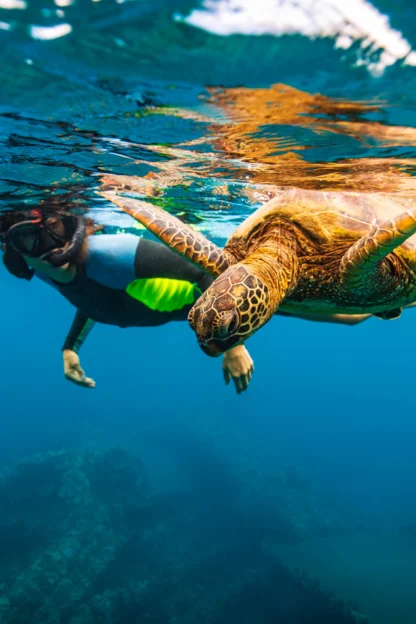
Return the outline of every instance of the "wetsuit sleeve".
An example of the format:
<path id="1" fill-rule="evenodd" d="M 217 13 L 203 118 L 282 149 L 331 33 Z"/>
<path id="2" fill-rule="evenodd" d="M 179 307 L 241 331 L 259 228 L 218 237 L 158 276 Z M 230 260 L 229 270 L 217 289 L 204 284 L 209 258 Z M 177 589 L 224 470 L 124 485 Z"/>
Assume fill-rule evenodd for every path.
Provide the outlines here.
<path id="1" fill-rule="evenodd" d="M 194 265 L 189 261 L 174 252 L 164 245 L 148 239 L 142 238 L 137 248 L 134 264 L 136 279 L 147 278 L 164 278 L 182 280 L 194 283 L 200 291 L 204 292 L 214 281 L 212 277 Z"/>
<path id="2" fill-rule="evenodd" d="M 63 346 L 63 350 L 71 350 L 78 353 L 88 335 L 96 323 L 90 319 L 85 315 L 78 311 L 77 312 L 64 344 Z"/>

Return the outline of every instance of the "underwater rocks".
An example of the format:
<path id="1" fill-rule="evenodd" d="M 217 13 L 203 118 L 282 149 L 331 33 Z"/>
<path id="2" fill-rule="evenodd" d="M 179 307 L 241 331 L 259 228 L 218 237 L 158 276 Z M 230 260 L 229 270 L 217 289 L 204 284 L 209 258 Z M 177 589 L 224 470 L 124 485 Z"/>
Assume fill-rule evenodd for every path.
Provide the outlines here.
<path id="1" fill-rule="evenodd" d="M 293 474 L 279 480 L 281 516 L 275 510 L 263 508 L 260 514 L 249 509 L 258 507 L 260 500 L 242 486 L 238 488 L 231 479 L 219 498 L 219 488 L 209 487 L 209 475 L 193 491 L 155 496 L 151 494 L 142 462 L 135 456 L 117 448 L 106 452 L 74 451 L 51 452 L 23 462 L 0 479 L 0 624 L 197 624 L 316 624 L 355 624 L 364 622 L 351 607 L 325 593 L 305 575 L 291 573 L 265 545 L 273 512 L 276 525 L 284 521 L 288 526 L 296 505 L 283 514 L 283 491 L 302 490 L 303 486 Z M 291 492 L 287 500 L 299 500 Z M 235 485 L 236 497 L 230 496 Z"/>
<path id="2" fill-rule="evenodd" d="M 246 521 L 261 526 L 263 538 L 278 543 L 292 545 L 312 537 L 338 534 L 355 529 L 355 522 L 345 509 L 338 508 L 335 502 L 324 500 L 316 494 L 310 481 L 293 466 L 284 470 L 271 467 L 266 469 L 253 467 L 251 471 L 246 474 L 246 485 L 241 491 L 238 503 L 240 513 L 246 517 Z"/>
<path id="3" fill-rule="evenodd" d="M 101 454 L 87 452 L 81 453 L 63 452 L 46 454 L 20 464 L 15 471 L 0 479 L 0 502 L 2 513 L 0 520 L 0 624 L 8 624 L 69 622 L 70 612 L 88 596 L 97 577 L 105 571 L 136 528 L 128 519 L 132 507 L 136 507 L 136 520 L 140 515 L 137 510 L 145 505 L 146 484 L 142 464 L 122 451 L 116 450 Z"/>

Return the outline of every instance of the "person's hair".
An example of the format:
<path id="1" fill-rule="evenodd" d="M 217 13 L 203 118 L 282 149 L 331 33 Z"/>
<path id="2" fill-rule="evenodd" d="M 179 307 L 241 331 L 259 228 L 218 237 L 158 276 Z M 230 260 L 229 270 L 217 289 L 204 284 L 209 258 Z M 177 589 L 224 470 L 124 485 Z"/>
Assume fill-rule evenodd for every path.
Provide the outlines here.
<path id="1" fill-rule="evenodd" d="M 3 238 L 9 229 L 11 227 L 17 223 L 24 220 L 28 218 L 27 213 L 21 211 L 17 212 L 9 211 L 0 213 L 0 238 Z"/>

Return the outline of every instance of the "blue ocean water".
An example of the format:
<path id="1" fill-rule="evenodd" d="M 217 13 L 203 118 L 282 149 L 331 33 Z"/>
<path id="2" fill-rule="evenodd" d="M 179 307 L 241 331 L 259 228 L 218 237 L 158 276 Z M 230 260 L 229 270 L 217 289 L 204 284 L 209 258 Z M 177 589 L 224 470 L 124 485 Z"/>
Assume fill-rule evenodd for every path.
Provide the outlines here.
<path id="1" fill-rule="evenodd" d="M 415 312 L 408 310 L 392 323 L 373 319 L 352 328 L 276 317 L 247 343 L 256 367 L 249 389 L 239 397 L 222 379 L 221 363 L 202 354 L 187 323 L 173 323 L 161 328 L 129 329 L 97 325 L 81 351 L 82 366 L 98 382 L 94 391 L 76 387 L 63 378 L 61 347 L 75 312 L 68 302 L 40 280 L 16 280 L 1 267 L 1 373 L 0 502 L 0 623 L 133 624 L 140 622 L 279 624 L 365 622 L 372 624 L 411 624 L 415 622 L 416 523 L 413 329 Z M 279 186 L 340 190 L 385 191 L 413 197 L 416 141 L 415 16 L 411 1 L 352 2 L 348 9 L 337 2 L 259 2 L 255 12 L 249 2 L 180 0 L 95 2 L 0 0 L 0 210 L 16 210 L 47 202 L 71 210 L 84 210 L 110 232 L 145 233 L 96 192 L 105 181 L 133 187 L 138 194 L 182 217 L 219 244 Z"/>

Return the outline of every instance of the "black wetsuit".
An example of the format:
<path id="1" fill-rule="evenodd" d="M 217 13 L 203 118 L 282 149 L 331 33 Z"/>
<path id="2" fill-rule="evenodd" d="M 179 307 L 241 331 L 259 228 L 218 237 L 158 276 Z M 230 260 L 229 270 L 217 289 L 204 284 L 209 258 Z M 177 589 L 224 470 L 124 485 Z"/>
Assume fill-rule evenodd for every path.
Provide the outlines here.
<path id="1" fill-rule="evenodd" d="M 96 321 L 121 327 L 158 326 L 169 322 L 186 320 L 189 311 L 201 293 L 207 289 L 213 280 L 210 276 L 160 243 L 128 234 L 112 235 L 95 234 L 88 239 L 88 252 L 86 264 L 77 266 L 75 278 L 69 283 L 62 284 L 52 280 L 40 272 L 36 272 L 37 276 L 54 287 L 70 302 L 78 309 L 63 348 L 78 351 Z"/>

